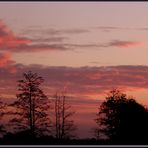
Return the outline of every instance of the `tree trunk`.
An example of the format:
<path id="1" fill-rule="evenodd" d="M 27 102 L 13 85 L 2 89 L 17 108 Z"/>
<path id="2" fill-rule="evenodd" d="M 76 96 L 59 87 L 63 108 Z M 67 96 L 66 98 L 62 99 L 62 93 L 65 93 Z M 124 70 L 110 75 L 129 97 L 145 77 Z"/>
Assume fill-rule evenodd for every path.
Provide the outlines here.
<path id="1" fill-rule="evenodd" d="M 32 133 L 34 137 L 35 135 L 35 101 L 33 97 L 32 104 Z"/>
<path id="2" fill-rule="evenodd" d="M 59 122 L 58 109 L 59 108 L 58 105 L 58 95 L 56 94 L 55 107 L 55 111 L 56 123 L 55 122 L 56 126 L 56 137 L 58 140 L 59 136 Z"/>
<path id="3" fill-rule="evenodd" d="M 65 130 L 65 95 L 61 96 L 63 97 L 62 102 L 62 131 L 61 138 L 64 138 Z"/>

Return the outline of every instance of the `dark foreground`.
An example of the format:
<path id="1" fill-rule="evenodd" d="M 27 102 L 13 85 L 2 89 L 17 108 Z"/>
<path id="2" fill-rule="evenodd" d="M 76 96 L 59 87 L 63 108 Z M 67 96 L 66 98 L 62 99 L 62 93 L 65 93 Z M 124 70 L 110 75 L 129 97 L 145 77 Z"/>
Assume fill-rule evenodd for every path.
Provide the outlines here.
<path id="1" fill-rule="evenodd" d="M 19 135 L 9 134 L 0 139 L 0 145 L 148 145 L 148 141 L 144 141 L 131 140 L 125 141 L 124 139 L 119 141 L 115 140 L 116 141 L 104 140 L 96 140 L 95 138 L 87 139 L 75 139 L 59 140 L 54 138 L 50 136 L 43 136 L 39 138 L 33 138 L 29 136 Z"/>

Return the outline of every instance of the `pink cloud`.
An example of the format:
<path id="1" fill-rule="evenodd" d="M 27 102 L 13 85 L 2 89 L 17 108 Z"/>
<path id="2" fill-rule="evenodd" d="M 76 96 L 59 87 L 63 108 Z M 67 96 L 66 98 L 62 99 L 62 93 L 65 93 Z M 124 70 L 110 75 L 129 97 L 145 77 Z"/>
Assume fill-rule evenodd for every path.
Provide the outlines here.
<path id="1" fill-rule="evenodd" d="M 5 54 L 0 53 L 0 67 L 3 67 L 9 63 L 11 57 L 10 53 L 3 53 Z"/>
<path id="2" fill-rule="evenodd" d="M 51 43 L 53 44 L 41 43 L 36 43 L 36 39 L 31 39 L 24 37 L 15 35 L 15 34 L 8 26 L 4 24 L 2 20 L 0 20 L 0 47 L 4 52 L 4 50 L 12 52 L 24 52 L 29 51 L 33 52 L 36 51 L 53 50 L 64 50 L 67 48 L 63 45 L 61 44 Z M 65 38 L 50 38 L 49 41 L 56 41 L 54 40 L 60 41 Z M 41 41 L 45 42 L 48 40 L 46 39 L 41 38 Z"/>
<path id="3" fill-rule="evenodd" d="M 103 67 L 82 67 L 78 68 L 66 67 L 45 67 L 41 65 L 33 65 L 27 66 L 20 64 L 15 64 L 11 65 L 6 65 L 6 68 L 0 68 L 6 71 L 0 73 L 0 77 L 6 81 L 7 82 L 12 82 L 14 86 L 15 83 L 16 85 L 16 81 L 22 77 L 22 73 L 32 69 L 33 72 L 37 72 L 40 75 L 45 79 L 44 86 L 45 92 L 49 94 L 49 95 L 53 95 L 53 94 L 57 89 L 61 91 L 65 86 L 69 93 L 73 94 L 75 96 L 83 96 L 83 98 L 90 97 L 97 97 L 97 93 L 99 96 L 113 88 L 120 88 L 126 91 L 129 91 L 135 89 L 139 90 L 142 89 L 148 89 L 148 67 L 146 66 L 109 66 L 105 68 Z M 16 75 L 11 75 L 14 71 Z M 12 80 L 10 79 L 8 78 L 12 78 Z"/>
<path id="4" fill-rule="evenodd" d="M 11 60 L 11 54 L 9 53 L 0 53 L 0 69 L 5 69 L 9 71 L 11 73 L 16 73 L 16 71 L 15 62 Z"/>
<path id="5" fill-rule="evenodd" d="M 29 39 L 21 37 L 16 36 L 12 31 L 13 30 L 11 30 L 4 24 L 2 20 L 0 20 L 0 47 L 5 48 L 13 48 L 18 46 L 27 44 L 31 42 Z"/>
<path id="6" fill-rule="evenodd" d="M 145 44 L 143 42 L 135 41 L 127 41 L 113 40 L 115 41 L 111 41 L 110 44 L 109 42 L 107 46 L 114 46 L 124 48 L 128 48 L 140 46 L 143 46 Z"/>

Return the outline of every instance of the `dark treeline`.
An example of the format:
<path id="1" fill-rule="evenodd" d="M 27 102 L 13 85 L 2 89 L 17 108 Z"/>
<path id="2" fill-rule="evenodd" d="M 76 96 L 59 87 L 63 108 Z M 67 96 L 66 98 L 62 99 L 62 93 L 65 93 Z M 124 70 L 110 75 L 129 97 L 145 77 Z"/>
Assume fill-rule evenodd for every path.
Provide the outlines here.
<path id="1" fill-rule="evenodd" d="M 7 104 L 1 101 L 0 102 L 0 132 L 1 136 L 0 140 L 0 144 L 16 144 L 44 144 L 48 145 L 53 144 L 89 144 L 93 145 L 104 144 L 148 144 L 148 109 L 142 105 L 136 102 L 134 98 L 128 96 L 117 89 L 114 89 L 110 91 L 105 99 L 100 106 L 98 104 L 99 110 L 96 115 L 96 119 L 93 120 L 96 122 L 97 127 L 94 131 L 95 137 L 90 138 L 86 139 L 80 139 L 75 133 L 77 130 L 74 120 L 73 116 L 75 112 L 72 109 L 70 104 L 68 103 L 67 98 L 66 91 L 56 92 L 51 99 L 46 96 L 41 88 L 41 84 L 43 83 L 44 79 L 37 74 L 30 71 L 23 74 L 23 79 L 18 81 L 18 92 L 16 96 L 16 100 L 12 104 Z M 3 119 L 8 115 L 9 122 L 4 124 Z M 11 128 L 11 132 L 7 129 Z"/>

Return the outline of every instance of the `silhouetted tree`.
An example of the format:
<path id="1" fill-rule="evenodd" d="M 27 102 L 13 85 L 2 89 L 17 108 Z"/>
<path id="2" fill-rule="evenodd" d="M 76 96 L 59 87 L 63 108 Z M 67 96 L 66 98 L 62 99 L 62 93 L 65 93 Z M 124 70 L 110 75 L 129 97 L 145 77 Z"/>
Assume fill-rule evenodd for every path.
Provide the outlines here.
<path id="1" fill-rule="evenodd" d="M 147 141 L 148 139 L 148 112 L 146 108 L 138 103 L 133 99 L 131 98 L 127 98 L 126 94 L 122 93 L 118 90 L 116 89 L 112 89 L 114 90 L 111 90 L 106 98 L 106 99 L 101 105 L 99 109 L 99 114 L 98 112 L 96 122 L 98 125 L 98 129 L 96 129 L 96 131 L 98 135 L 97 136 L 103 135 L 107 136 L 110 140 L 114 141 L 119 142 L 119 141 L 126 142 L 128 141 L 129 143 L 134 142 Z"/>
<path id="2" fill-rule="evenodd" d="M 33 137 L 39 134 L 46 133 L 49 131 L 50 122 L 48 114 L 48 110 L 50 107 L 50 103 L 46 95 L 45 95 L 40 87 L 41 83 L 43 82 L 43 78 L 38 76 L 36 73 L 32 73 L 31 71 L 28 72 L 23 74 L 24 78 L 23 80 L 19 80 L 18 83 L 18 88 L 19 94 L 17 94 L 17 101 L 15 101 L 12 105 L 17 108 L 15 109 L 17 110 L 15 114 L 18 115 L 10 121 L 12 123 L 17 126 L 16 129 L 26 130 L 27 131 L 29 130 L 30 135 Z"/>
<path id="3" fill-rule="evenodd" d="M 73 115 L 75 112 L 71 110 L 71 106 L 69 104 L 66 99 L 66 96 L 64 92 L 60 92 L 62 93 L 56 93 L 54 97 L 55 98 L 54 100 L 55 106 L 54 104 L 55 111 L 54 109 L 55 115 L 55 137 L 58 139 L 68 139 L 74 137 L 74 133 L 73 133 L 76 128 L 74 124 L 74 120 L 71 119 Z"/>
<path id="4" fill-rule="evenodd" d="M 6 113 L 5 108 L 6 110 L 6 105 L 2 100 L 0 97 L 0 134 L 1 136 L 6 133 L 6 130 L 4 124 L 2 123 L 2 119 Z"/>

